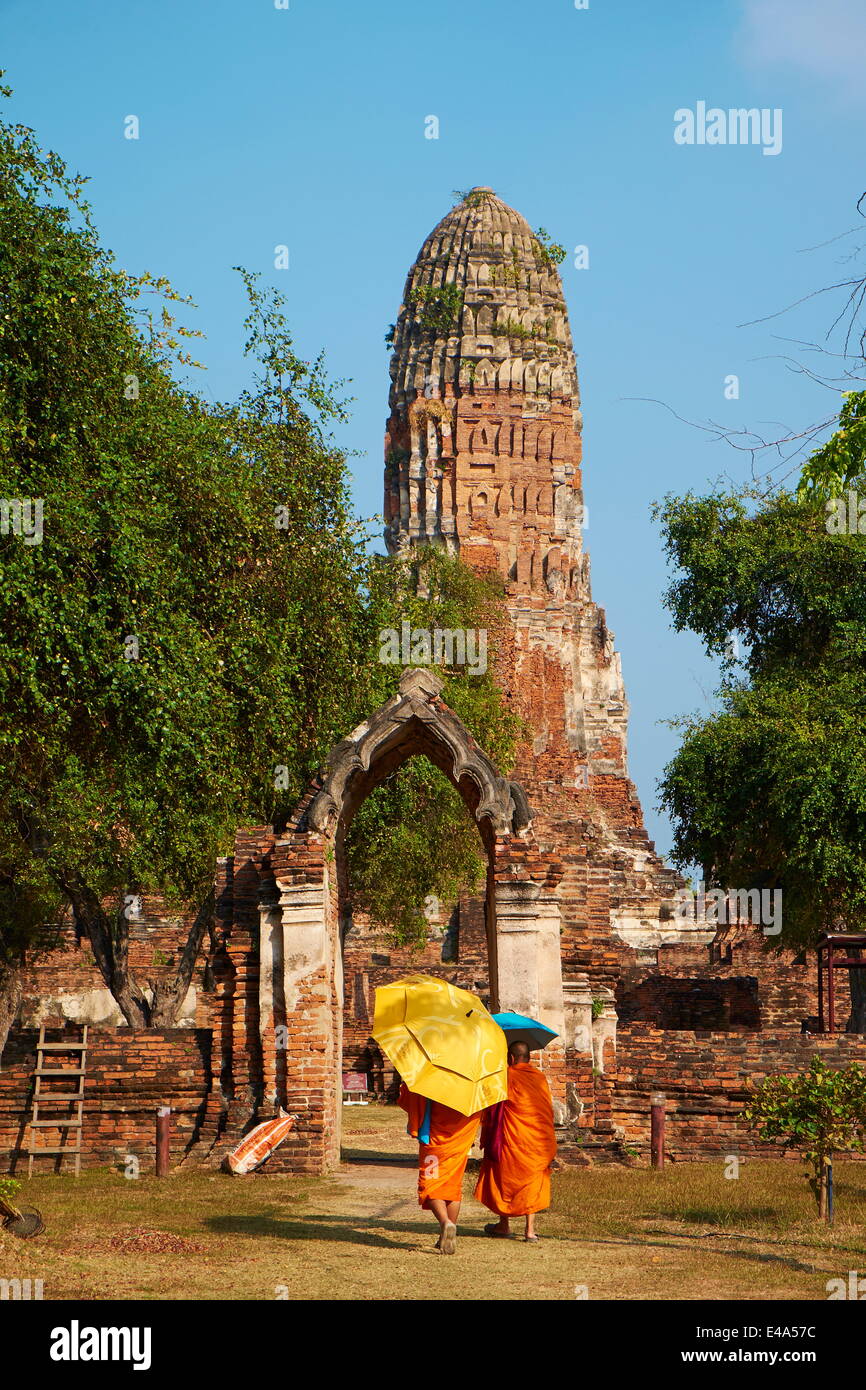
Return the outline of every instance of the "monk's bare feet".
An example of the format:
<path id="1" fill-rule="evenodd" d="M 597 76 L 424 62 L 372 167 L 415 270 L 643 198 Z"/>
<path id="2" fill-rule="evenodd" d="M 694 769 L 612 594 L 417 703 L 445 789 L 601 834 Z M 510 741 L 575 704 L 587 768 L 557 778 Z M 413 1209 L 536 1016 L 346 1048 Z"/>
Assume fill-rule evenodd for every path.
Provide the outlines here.
<path id="1" fill-rule="evenodd" d="M 503 1229 L 500 1223 L 490 1223 L 484 1226 L 484 1231 L 486 1235 L 496 1238 L 510 1238 L 510 1230 L 507 1228 Z"/>
<path id="2" fill-rule="evenodd" d="M 456 1225 L 452 1222 L 447 1222 L 443 1228 L 440 1240 L 440 1251 L 445 1255 L 452 1255 L 456 1253 L 456 1242 L 457 1230 Z"/>

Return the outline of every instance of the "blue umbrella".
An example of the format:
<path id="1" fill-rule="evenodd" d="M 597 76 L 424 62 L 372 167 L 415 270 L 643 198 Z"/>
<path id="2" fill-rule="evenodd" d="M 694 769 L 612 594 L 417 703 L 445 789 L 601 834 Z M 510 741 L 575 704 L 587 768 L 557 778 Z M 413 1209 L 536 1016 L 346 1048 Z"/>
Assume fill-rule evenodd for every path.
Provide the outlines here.
<path id="1" fill-rule="evenodd" d="M 534 1019 L 511 1012 L 492 1013 L 494 1020 L 506 1034 L 509 1044 L 519 1041 L 525 1042 L 531 1050 L 543 1049 L 549 1042 L 558 1036 L 556 1032 Z"/>

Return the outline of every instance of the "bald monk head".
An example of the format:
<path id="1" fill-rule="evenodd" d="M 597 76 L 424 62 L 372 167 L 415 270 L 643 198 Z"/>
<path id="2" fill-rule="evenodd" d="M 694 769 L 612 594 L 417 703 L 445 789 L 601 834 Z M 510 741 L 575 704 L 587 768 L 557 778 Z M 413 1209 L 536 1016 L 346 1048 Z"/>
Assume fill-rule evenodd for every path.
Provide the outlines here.
<path id="1" fill-rule="evenodd" d="M 508 1057 L 509 1065 L 521 1063 L 528 1063 L 530 1059 L 530 1050 L 528 1044 L 523 1041 L 516 1041 L 510 1044 L 508 1051 Z"/>

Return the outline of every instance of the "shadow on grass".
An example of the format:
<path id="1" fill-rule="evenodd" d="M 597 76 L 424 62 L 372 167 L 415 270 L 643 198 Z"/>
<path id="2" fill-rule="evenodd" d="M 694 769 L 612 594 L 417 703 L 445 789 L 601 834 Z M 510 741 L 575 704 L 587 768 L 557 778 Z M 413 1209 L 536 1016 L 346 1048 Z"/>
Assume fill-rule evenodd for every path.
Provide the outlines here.
<path id="1" fill-rule="evenodd" d="M 417 1156 L 410 1154 L 401 1154 L 390 1151 L 371 1150 L 348 1147 L 344 1147 L 341 1151 L 341 1161 L 350 1164 L 374 1164 L 380 1166 L 417 1167 Z"/>
<path id="2" fill-rule="evenodd" d="M 287 1219 L 262 1213 L 245 1217 L 226 1214 L 207 1218 L 204 1224 L 214 1233 L 222 1235 L 243 1235 L 295 1241 L 328 1241 L 402 1250 L 421 1249 L 433 1252 L 437 1226 L 433 1219 L 414 1221 L 392 1220 L 371 1216 L 308 1215 L 301 1219 Z M 476 1228 L 460 1225 L 459 1240 L 479 1239 L 488 1244 L 492 1243 L 481 1227 Z M 409 1246 L 403 1241 L 388 1239 L 391 1234 L 416 1237 L 416 1242 Z"/>
<path id="3" fill-rule="evenodd" d="M 651 1250 L 655 1249 L 681 1253 L 689 1248 L 698 1238 L 696 1233 L 684 1233 L 679 1237 L 668 1231 L 649 1230 L 636 1238 L 600 1237 L 574 1240 L 569 1243 L 601 1247 L 607 1246 Z M 821 1265 L 806 1263 L 791 1256 L 707 1243 L 705 1247 L 708 1253 L 726 1259 L 736 1259 L 758 1264 L 777 1264 L 796 1272 L 810 1273 L 833 1272 L 821 1269 Z M 768 1244 L 776 1243 L 769 1239 L 731 1235 L 732 1241 Z M 835 1253 L 823 1249 L 815 1251 L 816 1257 L 823 1254 Z"/>
<path id="4" fill-rule="evenodd" d="M 797 1272 L 816 1273 L 822 1271 L 819 1264 L 805 1262 L 794 1256 L 737 1247 L 747 1244 L 771 1245 L 784 1243 L 771 1237 L 748 1236 L 732 1233 L 729 1237 L 732 1244 L 724 1246 L 708 1243 L 706 1249 L 717 1256 L 762 1264 L 776 1264 Z M 669 1231 L 647 1231 L 647 1237 L 653 1237 L 652 1244 L 661 1245 L 673 1250 L 683 1250 L 683 1242 L 691 1243 L 698 1238 L 696 1234 L 684 1233 L 679 1239 Z M 833 1253 L 824 1247 L 811 1252 L 816 1258 Z M 786 1243 L 799 1244 L 796 1237 L 789 1237 Z"/>
<path id="5" fill-rule="evenodd" d="M 284 1240 L 315 1241 L 330 1241 L 404 1250 L 408 1248 L 404 1242 L 388 1239 L 388 1233 L 415 1236 L 422 1248 L 431 1243 L 436 1233 L 436 1225 L 431 1221 L 399 1221 L 382 1219 L 374 1216 L 309 1215 L 301 1219 L 286 1219 L 264 1214 L 245 1217 L 228 1215 L 209 1217 L 205 1224 L 216 1233 L 267 1237 Z M 461 1230 L 461 1236 L 471 1232 Z"/>
<path id="6" fill-rule="evenodd" d="M 662 1215 L 698 1225 L 721 1227 L 737 1226 L 742 1227 L 753 1227 L 762 1223 L 768 1223 L 778 1227 L 781 1223 L 781 1218 L 777 1208 L 766 1206 L 761 1207 L 723 1208 L 692 1206 L 660 1213 L 654 1212 L 655 1219 Z"/>
<path id="7" fill-rule="evenodd" d="M 830 1254 L 834 1255 L 848 1254 L 862 1257 L 866 1248 L 866 1240 L 863 1244 L 821 1243 L 813 1246 L 809 1244 L 811 1235 L 817 1236 L 832 1233 L 834 1229 L 816 1221 L 814 1232 L 799 1230 L 773 1234 L 746 1234 L 739 1232 L 730 1232 L 729 1239 L 742 1245 L 789 1246 L 799 1246 L 814 1255 Z M 646 1236 L 662 1236 L 674 1240 L 693 1241 L 698 1233 L 684 1232 L 680 1235 L 669 1230 L 661 1230 L 647 1227 Z M 712 1231 L 712 1237 L 724 1237 L 727 1233 L 721 1230 Z M 660 1214 L 656 1213 L 653 1218 L 645 1218 L 658 1220 Z M 774 1255 L 766 1258 L 782 1258 Z"/>

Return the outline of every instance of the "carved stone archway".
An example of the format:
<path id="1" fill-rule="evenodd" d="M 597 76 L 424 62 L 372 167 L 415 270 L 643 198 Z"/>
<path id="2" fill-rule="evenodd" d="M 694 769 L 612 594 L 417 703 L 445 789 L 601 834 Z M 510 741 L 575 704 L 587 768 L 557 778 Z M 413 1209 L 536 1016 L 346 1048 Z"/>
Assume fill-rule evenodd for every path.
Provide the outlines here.
<path id="1" fill-rule="evenodd" d="M 486 754 L 477 745 L 457 715 L 439 698 L 443 683 L 439 677 L 428 668 L 407 669 L 400 681 L 400 691 L 331 752 L 323 785 L 308 810 L 309 825 L 324 832 L 339 818 L 348 819 L 374 787 L 395 768 L 420 751 L 438 766 L 459 789 L 484 836 L 520 834 L 530 823 L 530 810 L 520 785 L 500 776 Z"/>
<path id="2" fill-rule="evenodd" d="M 442 681 L 429 668 L 405 671 L 397 693 L 332 750 L 324 775 L 311 786 L 280 835 L 266 829 L 240 832 L 232 862 L 231 927 L 224 935 L 224 950 L 234 968 L 233 987 L 224 991 L 232 1022 L 224 1018 L 221 1036 L 230 1040 L 220 1065 L 223 1088 L 228 1064 L 236 1128 L 243 1115 L 266 1116 L 279 1104 L 297 1116 L 296 1128 L 282 1149 L 279 1167 L 327 1173 L 339 1162 L 340 1135 L 343 978 L 340 930 L 340 882 L 346 883 L 343 848 L 346 831 L 358 806 L 382 780 L 413 755 L 424 754 L 453 781 L 478 827 L 488 858 L 487 921 L 491 993 L 493 1005 L 538 1017 L 561 1036 L 543 1055 L 554 1097 L 564 1098 L 564 1026 L 558 891 L 561 866 L 553 854 L 541 852 L 533 836 L 530 810 L 520 785 L 502 776 L 441 697 Z M 253 895 L 257 906 L 257 931 L 253 923 Z"/>

